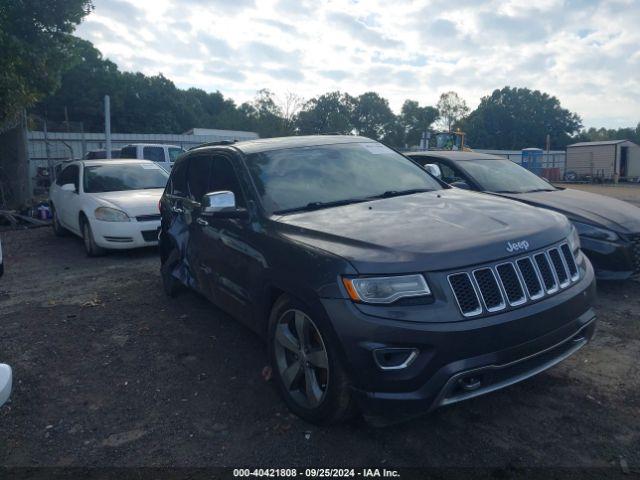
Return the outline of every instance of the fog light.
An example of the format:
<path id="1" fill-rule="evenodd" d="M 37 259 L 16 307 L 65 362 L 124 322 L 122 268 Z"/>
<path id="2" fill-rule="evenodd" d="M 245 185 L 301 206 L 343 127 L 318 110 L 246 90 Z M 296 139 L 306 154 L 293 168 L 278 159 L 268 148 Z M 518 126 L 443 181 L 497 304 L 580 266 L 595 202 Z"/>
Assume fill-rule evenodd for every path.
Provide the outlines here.
<path id="1" fill-rule="evenodd" d="M 466 391 L 472 391 L 478 389 L 482 385 L 482 381 L 481 377 L 476 377 L 473 376 L 469 377 L 465 377 L 459 380 L 459 383 L 462 389 Z"/>
<path id="2" fill-rule="evenodd" d="M 383 348 L 377 349 L 373 352 L 375 362 L 380 369 L 385 370 L 398 370 L 406 368 L 411 365 L 418 355 L 419 351 L 414 348 Z"/>

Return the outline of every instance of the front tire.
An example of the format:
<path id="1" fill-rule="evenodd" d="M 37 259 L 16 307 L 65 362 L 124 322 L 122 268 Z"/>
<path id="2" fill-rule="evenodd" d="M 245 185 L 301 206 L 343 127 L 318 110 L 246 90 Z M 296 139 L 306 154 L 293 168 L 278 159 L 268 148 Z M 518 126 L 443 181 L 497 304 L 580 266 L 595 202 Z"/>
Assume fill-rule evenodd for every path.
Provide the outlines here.
<path id="1" fill-rule="evenodd" d="M 341 364 L 337 351 L 325 327 L 305 304 L 284 294 L 275 304 L 270 315 L 268 340 L 269 344 L 269 355 L 275 379 L 283 399 L 291 411 L 305 420 L 315 424 L 324 425 L 345 422 L 355 415 L 355 405 L 348 376 Z"/>
<path id="2" fill-rule="evenodd" d="M 68 234 L 68 230 L 67 230 L 60 224 L 58 214 L 56 209 L 52 206 L 52 210 L 53 217 L 52 222 L 52 226 L 54 233 L 57 237 L 63 237 L 67 235 Z"/>
<path id="3" fill-rule="evenodd" d="M 94 236 L 89 222 L 87 219 L 83 219 L 82 223 L 82 236 L 86 254 L 90 257 L 104 256 L 107 252 L 106 249 L 98 246 L 95 242 Z"/>

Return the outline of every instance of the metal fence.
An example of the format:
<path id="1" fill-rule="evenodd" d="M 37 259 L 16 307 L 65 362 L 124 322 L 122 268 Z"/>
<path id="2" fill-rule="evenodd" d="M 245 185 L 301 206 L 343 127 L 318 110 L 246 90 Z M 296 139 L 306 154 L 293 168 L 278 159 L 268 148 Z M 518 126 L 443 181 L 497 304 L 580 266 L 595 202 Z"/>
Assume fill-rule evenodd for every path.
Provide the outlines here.
<path id="1" fill-rule="evenodd" d="M 63 123 L 54 124 L 48 124 L 46 129 L 35 131 L 31 130 L 27 132 L 30 178 L 30 191 L 37 195 L 47 192 L 54 166 L 63 161 L 83 158 L 87 152 L 94 150 L 103 150 L 106 146 L 105 133 L 85 133 L 75 125 Z M 179 146 L 186 149 L 208 142 L 242 140 L 248 140 L 258 138 L 257 134 L 253 132 L 225 130 L 215 130 L 216 134 L 202 135 L 146 134 L 111 134 L 111 140 L 112 150 L 117 150 L 129 144 L 136 143 L 170 144 Z M 75 127 L 77 131 L 63 131 L 67 129 L 71 130 Z"/>

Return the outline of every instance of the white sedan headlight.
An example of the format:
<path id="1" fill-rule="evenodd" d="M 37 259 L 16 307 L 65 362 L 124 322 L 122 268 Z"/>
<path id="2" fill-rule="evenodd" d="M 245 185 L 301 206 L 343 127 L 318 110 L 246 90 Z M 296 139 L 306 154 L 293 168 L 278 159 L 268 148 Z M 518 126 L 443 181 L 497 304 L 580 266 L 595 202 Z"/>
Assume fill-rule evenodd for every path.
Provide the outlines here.
<path id="1" fill-rule="evenodd" d="M 377 304 L 390 304 L 402 298 L 411 297 L 429 296 L 431 292 L 424 277 L 419 274 L 411 275 L 380 277 L 343 278 L 344 285 L 352 300 L 359 302 Z"/>
<path id="2" fill-rule="evenodd" d="M 129 222 L 130 220 L 129 216 L 124 212 L 120 210 L 108 207 L 99 207 L 95 209 L 94 216 L 98 220 L 109 222 Z"/>

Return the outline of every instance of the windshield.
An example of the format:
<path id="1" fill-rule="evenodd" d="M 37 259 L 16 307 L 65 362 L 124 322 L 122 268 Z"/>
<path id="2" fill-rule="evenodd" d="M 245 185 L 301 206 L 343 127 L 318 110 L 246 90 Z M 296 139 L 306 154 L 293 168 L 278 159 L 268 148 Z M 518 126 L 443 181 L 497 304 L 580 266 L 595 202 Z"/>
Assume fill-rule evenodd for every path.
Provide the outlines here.
<path id="1" fill-rule="evenodd" d="M 314 206 L 321 207 L 325 204 L 348 203 L 352 201 L 362 201 L 368 197 L 397 195 L 414 191 L 437 190 L 442 188 L 440 184 L 419 167 L 408 159 L 381 144 L 373 142 L 369 143 L 352 143 L 325 145 L 269 151 L 249 155 L 247 161 L 250 172 L 261 196 L 265 208 L 271 213 L 282 213 Z"/>
<path id="2" fill-rule="evenodd" d="M 162 169 L 156 165 L 139 163 L 141 164 L 116 164 L 108 165 L 88 166 L 84 168 L 84 193 L 93 193 L 163 188 L 164 188 L 168 178 L 168 174 Z"/>
<path id="3" fill-rule="evenodd" d="M 533 173 L 509 160 L 475 160 L 458 162 L 457 165 L 468 173 L 479 185 L 482 190 L 493 192 L 508 193 L 522 193 L 534 191 L 555 190 L 554 187 Z"/>

